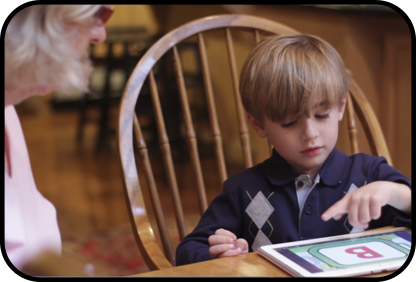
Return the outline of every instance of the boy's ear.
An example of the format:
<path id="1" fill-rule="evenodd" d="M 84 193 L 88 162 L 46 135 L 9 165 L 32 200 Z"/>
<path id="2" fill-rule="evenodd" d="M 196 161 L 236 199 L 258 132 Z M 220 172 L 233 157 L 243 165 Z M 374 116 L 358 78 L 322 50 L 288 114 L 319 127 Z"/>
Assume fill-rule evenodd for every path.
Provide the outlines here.
<path id="1" fill-rule="evenodd" d="M 263 138 L 267 136 L 266 132 L 263 127 L 251 114 L 247 113 L 247 117 L 252 127 L 257 133 L 261 138 Z"/>
<path id="2" fill-rule="evenodd" d="M 348 97 L 348 93 L 346 93 L 341 101 L 341 103 L 339 109 L 338 116 L 338 120 L 341 121 L 343 117 L 343 115 L 345 111 L 347 101 Z"/>

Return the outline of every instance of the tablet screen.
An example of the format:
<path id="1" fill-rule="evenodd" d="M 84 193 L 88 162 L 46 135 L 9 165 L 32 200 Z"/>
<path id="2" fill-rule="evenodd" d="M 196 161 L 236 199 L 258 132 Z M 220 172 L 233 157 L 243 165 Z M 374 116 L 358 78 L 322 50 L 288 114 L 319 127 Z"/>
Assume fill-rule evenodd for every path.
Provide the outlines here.
<path id="1" fill-rule="evenodd" d="M 350 268 L 367 266 L 373 264 L 377 264 L 401 260 L 405 261 L 409 254 L 411 246 L 411 234 L 403 231 L 392 232 L 366 236 L 353 239 L 344 239 L 328 241 L 323 243 L 276 248 L 274 250 L 302 267 L 312 273 L 318 273 Z"/>

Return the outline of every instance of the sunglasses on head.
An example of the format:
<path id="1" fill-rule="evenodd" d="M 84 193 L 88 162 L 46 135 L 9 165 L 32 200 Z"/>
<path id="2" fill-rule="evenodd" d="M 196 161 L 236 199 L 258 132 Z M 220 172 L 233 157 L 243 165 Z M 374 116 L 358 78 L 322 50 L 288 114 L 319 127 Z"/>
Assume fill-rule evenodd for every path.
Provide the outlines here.
<path id="1" fill-rule="evenodd" d="M 113 7 L 105 6 L 104 5 L 100 7 L 100 8 L 95 15 L 95 16 L 101 20 L 102 24 L 105 24 L 111 16 L 112 15 L 114 11 Z"/>

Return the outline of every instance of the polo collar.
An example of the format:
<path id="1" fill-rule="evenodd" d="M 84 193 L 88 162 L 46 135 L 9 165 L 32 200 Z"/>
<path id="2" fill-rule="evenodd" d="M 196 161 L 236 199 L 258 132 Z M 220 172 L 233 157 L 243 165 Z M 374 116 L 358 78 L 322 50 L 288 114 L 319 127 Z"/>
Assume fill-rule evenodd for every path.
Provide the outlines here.
<path id="1" fill-rule="evenodd" d="M 272 156 L 268 159 L 261 163 L 261 167 L 269 181 L 270 181 L 272 185 L 280 186 L 292 181 L 300 175 L 300 174 L 294 171 L 283 157 L 280 156 L 274 148 L 273 150 Z M 319 172 L 321 182 L 328 186 L 334 186 L 342 182 L 344 174 L 344 169 L 348 156 L 344 153 L 335 148 L 328 157 L 324 164 Z"/>

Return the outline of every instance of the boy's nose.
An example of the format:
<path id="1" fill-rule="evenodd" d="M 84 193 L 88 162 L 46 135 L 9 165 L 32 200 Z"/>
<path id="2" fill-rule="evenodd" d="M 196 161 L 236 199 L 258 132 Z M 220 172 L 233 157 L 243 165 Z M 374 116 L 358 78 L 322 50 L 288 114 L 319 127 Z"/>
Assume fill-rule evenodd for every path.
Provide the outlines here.
<path id="1" fill-rule="evenodd" d="M 306 140 L 310 140 L 315 139 L 318 135 L 318 131 L 312 119 L 308 118 L 306 118 L 305 120 L 304 118 L 303 134 L 302 134 L 304 139 Z"/>

